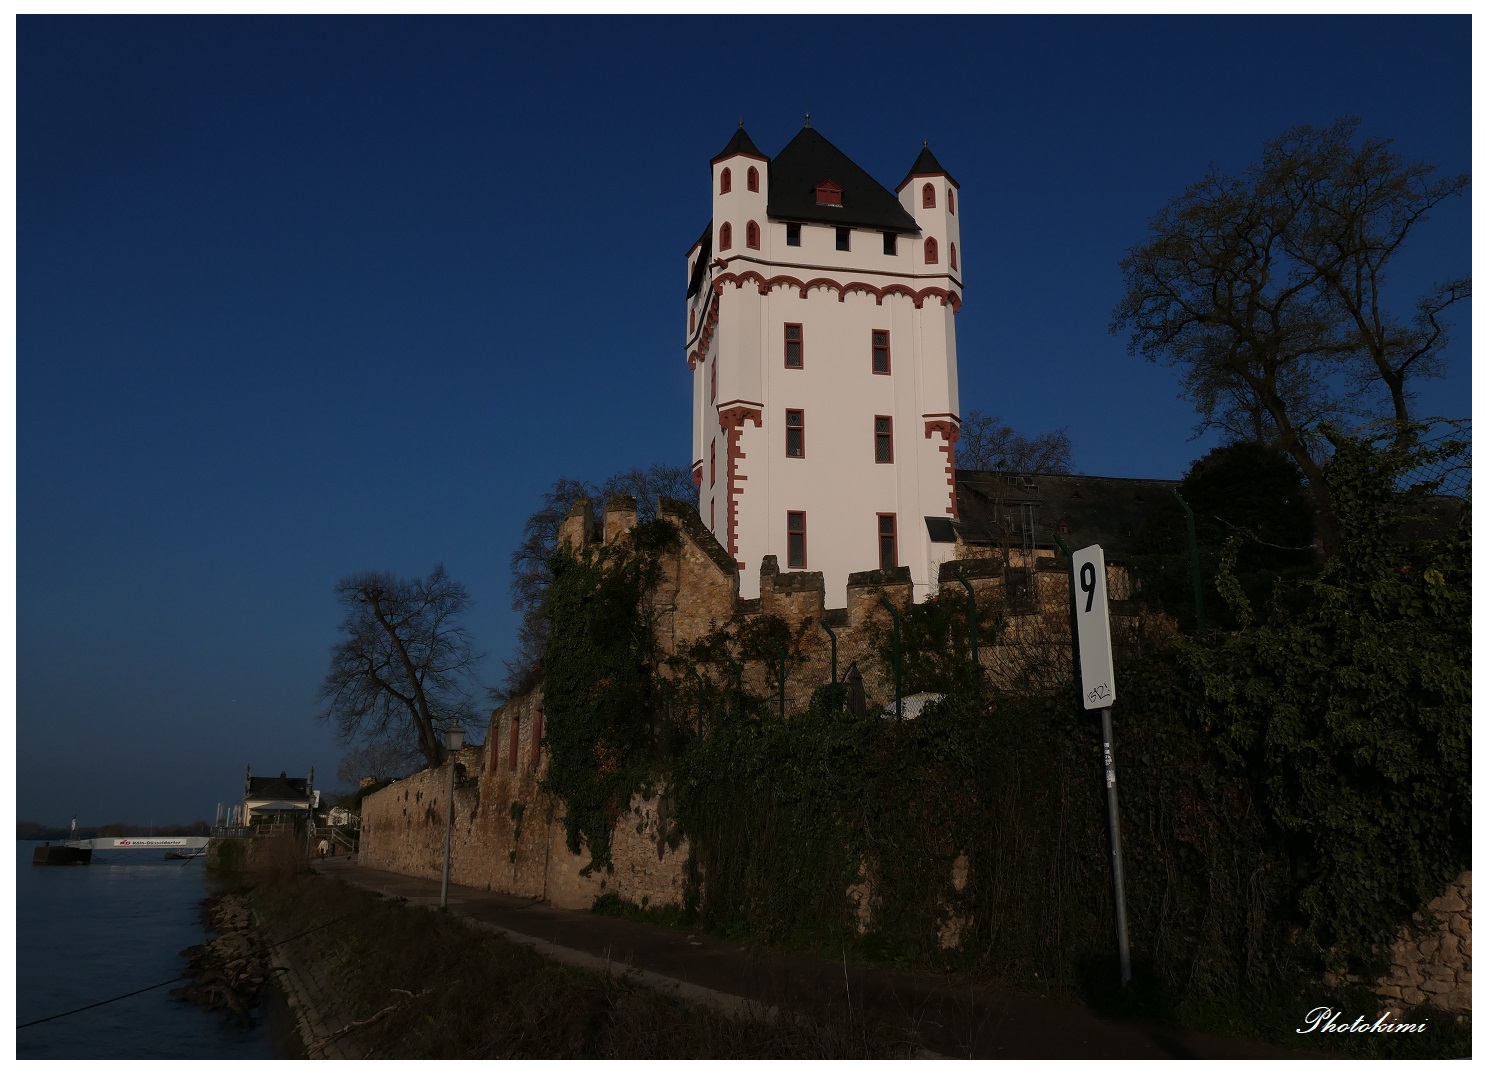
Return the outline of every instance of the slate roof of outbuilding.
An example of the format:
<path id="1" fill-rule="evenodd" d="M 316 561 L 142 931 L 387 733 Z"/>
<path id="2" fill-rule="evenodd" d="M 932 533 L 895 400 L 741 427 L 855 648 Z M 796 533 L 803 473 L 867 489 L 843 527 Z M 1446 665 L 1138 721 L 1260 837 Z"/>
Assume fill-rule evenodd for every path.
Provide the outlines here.
<path id="1" fill-rule="evenodd" d="M 814 129 L 806 125 L 770 162 L 767 212 L 771 219 L 827 223 L 899 233 L 917 233 L 921 228 L 896 197 Z M 842 187 L 842 205 L 816 205 L 815 188 L 827 179 Z"/>
<path id="2" fill-rule="evenodd" d="M 1108 558 L 1127 557 L 1132 540 L 1155 503 L 1181 485 L 1179 480 L 1120 478 L 1065 474 L 1012 473 L 961 470 L 956 473 L 959 520 L 955 527 L 961 539 L 970 544 L 999 544 L 1004 540 L 1017 547 L 1022 543 L 1022 505 L 1033 506 L 1033 545 L 1039 548 L 1056 548 L 1053 533 L 1066 526 L 1063 537 L 1073 548 L 1099 544 Z"/>
<path id="3" fill-rule="evenodd" d="M 283 800 L 304 801 L 308 799 L 308 778 L 290 778 L 283 774 L 272 777 L 248 777 L 247 800 Z"/>

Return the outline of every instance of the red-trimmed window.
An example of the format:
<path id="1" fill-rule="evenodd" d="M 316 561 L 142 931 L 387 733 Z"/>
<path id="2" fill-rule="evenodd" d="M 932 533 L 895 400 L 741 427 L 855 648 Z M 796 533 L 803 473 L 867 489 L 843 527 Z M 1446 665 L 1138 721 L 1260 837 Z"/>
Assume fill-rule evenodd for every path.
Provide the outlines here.
<path id="1" fill-rule="evenodd" d="M 759 173 L 756 167 L 750 166 L 747 173 L 747 188 L 749 192 L 759 192 Z"/>
<path id="2" fill-rule="evenodd" d="M 714 531 L 716 527 L 715 518 L 715 509 L 716 501 L 714 497 L 710 501 L 710 519 L 709 528 Z"/>
<path id="3" fill-rule="evenodd" d="M 721 225 L 719 237 L 719 250 L 727 250 L 731 248 L 732 240 L 732 229 L 730 223 L 725 222 Z"/>
<path id="4" fill-rule="evenodd" d="M 787 512 L 787 567 L 793 569 L 804 569 L 807 562 L 806 527 L 805 512 Z"/>
<path id="5" fill-rule="evenodd" d="M 816 205 L 830 205 L 843 206 L 842 188 L 831 180 L 827 179 L 816 186 L 815 191 Z"/>
<path id="6" fill-rule="evenodd" d="M 938 264 L 938 244 L 935 238 L 930 237 L 925 240 L 924 247 L 924 260 L 925 264 Z"/>
<path id="7" fill-rule="evenodd" d="M 785 323 L 784 328 L 784 366 L 789 369 L 803 369 L 803 342 L 802 325 Z"/>
<path id="8" fill-rule="evenodd" d="M 730 168 L 724 168 L 721 174 L 720 183 L 720 193 L 726 194 L 731 192 L 732 185 L 732 181 Z"/>
<path id="9" fill-rule="evenodd" d="M 520 718 L 516 716 L 511 719 L 511 730 L 509 754 L 509 769 L 513 771 L 517 769 L 519 750 Z"/>
<path id="10" fill-rule="evenodd" d="M 790 458 L 803 458 L 805 454 L 804 429 L 804 419 L 803 410 L 786 410 L 786 456 Z"/>
<path id="11" fill-rule="evenodd" d="M 957 252 L 955 243 L 951 242 L 949 246 L 949 265 L 952 270 L 957 270 L 958 266 L 957 261 Z"/>
<path id="12" fill-rule="evenodd" d="M 893 451 L 892 417 L 879 415 L 874 417 L 874 431 L 875 461 L 879 464 L 890 464 L 894 462 Z"/>
<path id="13" fill-rule="evenodd" d="M 695 310 L 694 308 L 689 311 L 689 322 L 688 333 L 694 333 L 695 329 Z"/>
<path id="14" fill-rule="evenodd" d="M 955 193 L 952 187 L 946 187 L 948 212 L 955 215 Z"/>
<path id="15" fill-rule="evenodd" d="M 890 332 L 885 330 L 873 330 L 871 334 L 872 342 L 872 370 L 873 374 L 887 375 L 891 374 L 890 337 Z"/>
<path id="16" fill-rule="evenodd" d="M 539 765 L 540 745 L 542 726 L 541 711 L 537 710 L 533 714 L 531 736 L 531 765 L 534 770 Z"/>
<path id="17" fill-rule="evenodd" d="M 760 249 L 760 229 L 756 222 L 750 220 L 746 226 L 746 244 L 749 249 Z"/>
<path id="18" fill-rule="evenodd" d="M 710 475 L 709 486 L 715 486 L 716 468 L 716 442 L 714 438 L 711 444 L 710 449 Z"/>
<path id="19" fill-rule="evenodd" d="M 931 209 L 936 207 L 936 192 L 933 183 L 926 183 L 922 190 L 922 207 L 925 209 Z"/>
<path id="20" fill-rule="evenodd" d="M 718 391 L 718 382 L 717 359 L 714 357 L 711 364 L 710 385 L 710 401 L 714 403 L 716 402 Z"/>
<path id="21" fill-rule="evenodd" d="M 878 514 L 878 536 L 880 569 L 885 570 L 897 568 L 896 514 Z"/>

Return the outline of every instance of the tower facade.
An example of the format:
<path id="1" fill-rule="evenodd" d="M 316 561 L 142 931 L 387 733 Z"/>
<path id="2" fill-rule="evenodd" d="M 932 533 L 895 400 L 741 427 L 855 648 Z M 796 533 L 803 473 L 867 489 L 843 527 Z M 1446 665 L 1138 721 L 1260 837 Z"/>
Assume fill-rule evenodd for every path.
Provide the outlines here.
<path id="1" fill-rule="evenodd" d="M 757 597 L 761 559 L 774 554 L 782 571 L 823 571 L 828 604 L 843 605 L 849 573 L 908 565 L 918 599 L 935 589 L 938 563 L 930 530 L 955 517 L 954 448 L 959 426 L 954 318 L 962 300 L 959 187 L 925 146 L 894 195 L 807 124 L 773 159 L 762 154 L 741 127 L 711 163 L 712 220 L 688 253 L 687 360 L 693 372 L 693 468 L 702 519 L 738 563 L 742 596 Z"/>

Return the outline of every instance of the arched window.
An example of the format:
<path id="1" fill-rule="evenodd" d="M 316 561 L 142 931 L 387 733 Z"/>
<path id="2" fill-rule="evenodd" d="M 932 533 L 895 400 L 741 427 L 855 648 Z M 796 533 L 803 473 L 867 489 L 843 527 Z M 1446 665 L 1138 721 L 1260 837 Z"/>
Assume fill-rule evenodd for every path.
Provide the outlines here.
<path id="1" fill-rule="evenodd" d="M 947 206 L 950 214 L 955 214 L 955 193 L 952 187 L 947 187 Z"/>
<path id="2" fill-rule="evenodd" d="M 924 258 L 925 264 L 938 264 L 938 245 L 936 239 L 930 237 L 925 240 L 924 247 Z"/>
<path id="3" fill-rule="evenodd" d="M 949 265 L 952 270 L 958 270 L 957 257 L 957 253 L 955 243 L 951 242 L 949 249 Z"/>
<path id="4" fill-rule="evenodd" d="M 757 168 L 750 166 L 747 173 L 747 189 L 751 192 L 759 192 L 759 174 Z"/>
<path id="5" fill-rule="evenodd" d="M 721 225 L 718 244 L 719 250 L 725 251 L 731 249 L 732 239 L 732 229 L 730 223 L 725 222 Z"/>
<path id="6" fill-rule="evenodd" d="M 724 168 L 721 174 L 720 183 L 720 193 L 725 194 L 730 193 L 732 184 L 730 168 Z"/>
<path id="7" fill-rule="evenodd" d="M 689 314 L 689 324 L 688 333 L 694 333 L 695 329 L 695 309 L 693 308 Z"/>
<path id="8" fill-rule="evenodd" d="M 749 221 L 746 227 L 746 244 L 749 249 L 759 249 L 761 244 L 760 237 L 760 230 L 755 221 Z"/>
<path id="9" fill-rule="evenodd" d="M 934 184 L 928 183 L 923 187 L 922 194 L 922 207 L 926 209 L 931 209 L 936 207 L 936 194 Z"/>

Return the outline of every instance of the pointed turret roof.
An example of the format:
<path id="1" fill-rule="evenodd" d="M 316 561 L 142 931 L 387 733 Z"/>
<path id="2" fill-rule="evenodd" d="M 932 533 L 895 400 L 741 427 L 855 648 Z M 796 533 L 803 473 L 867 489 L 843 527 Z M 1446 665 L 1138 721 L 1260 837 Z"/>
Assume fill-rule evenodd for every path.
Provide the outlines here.
<path id="1" fill-rule="evenodd" d="M 737 155 L 753 156 L 767 162 L 768 158 L 759 150 L 748 135 L 740 122 L 737 129 L 728 143 L 721 152 L 712 158 L 711 163 L 715 163 L 723 159 Z"/>
<path id="2" fill-rule="evenodd" d="M 914 176 L 934 176 L 941 175 L 956 187 L 959 185 L 939 162 L 929 148 L 925 139 L 923 147 L 907 175 L 896 187 L 899 192 Z"/>
<path id="3" fill-rule="evenodd" d="M 807 124 L 772 161 L 769 169 L 768 214 L 770 218 L 814 222 L 822 222 L 894 232 L 916 233 L 920 227 L 893 194 L 874 179 L 814 129 Z M 841 203 L 837 205 L 816 204 L 816 188 L 827 180 L 841 188 Z"/>

